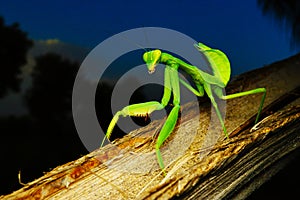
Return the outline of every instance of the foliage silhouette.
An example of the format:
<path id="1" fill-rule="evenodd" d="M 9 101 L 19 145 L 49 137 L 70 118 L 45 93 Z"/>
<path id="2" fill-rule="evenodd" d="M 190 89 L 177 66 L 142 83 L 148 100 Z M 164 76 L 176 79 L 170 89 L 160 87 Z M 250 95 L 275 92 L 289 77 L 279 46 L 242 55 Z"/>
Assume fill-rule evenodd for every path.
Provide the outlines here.
<path id="1" fill-rule="evenodd" d="M 27 38 L 27 34 L 19 29 L 19 24 L 14 22 L 11 26 L 6 26 L 3 18 L 0 15 L 0 57 L 2 70 L 0 74 L 0 97 L 3 97 L 10 89 L 16 92 L 19 91 L 20 87 L 21 80 L 20 75 L 21 71 L 20 68 L 27 63 L 26 56 L 28 49 L 34 44 L 31 40 Z"/>
<path id="2" fill-rule="evenodd" d="M 53 146 L 58 145 L 64 149 L 66 148 L 65 155 L 60 154 L 60 158 L 65 161 L 76 158 L 76 153 L 81 154 L 85 151 L 78 136 L 73 122 L 72 111 L 72 93 L 73 85 L 79 66 L 78 62 L 73 62 L 60 56 L 60 55 L 52 53 L 48 53 L 37 57 L 36 62 L 32 76 L 32 87 L 26 92 L 25 101 L 28 107 L 34 125 L 38 132 L 37 134 L 43 134 L 48 142 L 49 148 L 53 148 Z M 57 157 L 55 161 L 59 160 Z"/>
<path id="3" fill-rule="evenodd" d="M 34 67 L 32 74 L 32 87 L 25 92 L 25 102 L 29 110 L 31 129 L 26 133 L 28 137 L 33 139 L 29 144 L 34 147 L 35 151 L 25 156 L 32 162 L 22 164 L 23 174 L 27 174 L 32 179 L 41 176 L 41 171 L 49 171 L 50 168 L 78 158 L 82 155 L 86 154 L 87 152 L 81 142 L 74 125 L 72 114 L 72 92 L 74 80 L 80 64 L 71 61 L 57 54 L 52 53 L 49 53 L 36 57 L 36 64 Z"/>
<path id="4" fill-rule="evenodd" d="M 293 48 L 300 47 L 300 1 L 298 0 L 257 0 L 259 7 L 261 7 L 263 14 L 267 15 L 271 15 L 273 17 L 288 28 L 291 28 L 291 47 Z"/>
<path id="5" fill-rule="evenodd" d="M 26 103 L 29 109 L 31 115 L 36 119 L 40 121 L 49 121 L 59 123 L 59 124 L 64 123 L 64 120 L 72 118 L 71 112 L 72 110 L 71 104 L 72 90 L 75 77 L 79 67 L 79 64 L 64 58 L 57 54 L 52 53 L 48 53 L 41 56 L 36 57 L 36 65 L 34 66 L 34 70 L 32 74 L 32 87 L 26 93 Z"/>
<path id="6" fill-rule="evenodd" d="M 34 143 L 38 137 L 34 137 L 28 134 L 32 128 L 30 118 L 25 116 L 23 117 L 17 117 L 12 116 L 8 117 L 0 117 L 0 129 L 1 135 L 0 146 L 0 150 L 3 156 L 2 158 L 3 160 L 1 163 L 0 170 L 6 173 L 2 173 L 0 181 L 0 195 L 8 193 L 14 191 L 22 186 L 18 183 L 17 176 L 18 172 L 21 168 L 24 173 L 24 169 L 34 163 L 31 155 L 36 154 L 42 157 L 41 152 L 36 152 L 37 147 Z M 27 176 L 29 173 L 31 177 L 37 177 L 41 175 L 43 171 L 33 170 L 29 170 L 32 172 L 28 173 L 26 169 L 25 181 L 28 181 Z M 35 168 L 40 165 L 32 165 L 31 169 Z"/>

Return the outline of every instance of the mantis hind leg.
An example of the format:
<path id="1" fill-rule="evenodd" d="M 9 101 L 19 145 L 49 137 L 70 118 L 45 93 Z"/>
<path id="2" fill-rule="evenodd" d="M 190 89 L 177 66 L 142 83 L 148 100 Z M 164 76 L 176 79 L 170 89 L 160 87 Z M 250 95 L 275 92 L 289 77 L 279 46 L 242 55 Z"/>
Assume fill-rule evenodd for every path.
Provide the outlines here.
<path id="1" fill-rule="evenodd" d="M 243 92 L 232 94 L 224 96 L 221 96 L 219 97 L 225 100 L 234 98 L 248 95 L 253 94 L 259 93 L 263 93 L 262 100 L 261 98 L 260 106 L 259 106 L 257 115 L 255 121 L 255 125 L 258 122 L 262 109 L 266 95 L 266 89 L 264 88 L 257 88 L 255 89 Z"/>

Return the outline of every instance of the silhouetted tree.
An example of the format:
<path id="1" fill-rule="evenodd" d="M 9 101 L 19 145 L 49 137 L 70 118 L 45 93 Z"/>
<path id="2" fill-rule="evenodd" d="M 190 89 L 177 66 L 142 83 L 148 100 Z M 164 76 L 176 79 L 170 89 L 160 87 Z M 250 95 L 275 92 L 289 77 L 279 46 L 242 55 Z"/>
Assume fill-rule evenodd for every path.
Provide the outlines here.
<path id="1" fill-rule="evenodd" d="M 298 0 L 257 0 L 258 5 L 262 8 L 263 13 L 266 15 L 270 15 L 281 22 L 284 25 L 289 28 L 291 28 L 291 37 L 292 35 L 291 41 L 292 47 L 300 46 L 300 1 Z"/>
<path id="2" fill-rule="evenodd" d="M 86 151 L 80 140 L 74 125 L 72 114 L 72 91 L 74 82 L 79 66 L 79 64 L 64 58 L 57 54 L 49 53 L 37 57 L 32 76 L 32 87 L 25 93 L 25 100 L 32 118 L 33 124 L 35 129 L 33 134 L 43 138 L 42 140 L 44 143 L 42 148 L 48 153 L 48 158 L 46 155 L 47 162 L 52 166 L 58 165 L 76 158 Z M 48 151 L 45 149 L 51 149 L 51 153 Z"/>
<path id="3" fill-rule="evenodd" d="M 26 91 L 24 99 L 29 111 L 32 121 L 34 129 L 34 132 L 29 134 L 35 134 L 42 137 L 47 143 L 43 144 L 43 148 L 54 149 L 58 152 L 57 157 L 50 158 L 50 156 L 54 156 L 56 153 L 52 151 L 47 159 L 52 166 L 58 165 L 76 158 L 79 155 L 86 153 L 86 150 L 83 146 L 80 140 L 74 125 L 72 111 L 72 96 L 73 86 L 77 72 L 79 68 L 79 63 L 70 60 L 56 53 L 46 53 L 35 58 L 35 65 L 31 74 L 32 80 L 32 86 Z"/>
<path id="4" fill-rule="evenodd" d="M 1 63 L 0 84 L 0 97 L 3 97 L 7 92 L 10 89 L 18 92 L 21 80 L 19 76 L 21 71 L 20 70 L 21 66 L 25 65 L 27 61 L 26 56 L 28 49 L 34 44 L 31 40 L 27 38 L 27 34 L 19 29 L 18 23 L 15 23 L 9 26 L 6 26 L 3 18 L 0 16 L 0 59 Z"/>
<path id="5" fill-rule="evenodd" d="M 65 120 L 72 118 L 72 109 L 71 104 L 72 94 L 72 90 L 74 82 L 79 66 L 79 64 L 64 58 L 57 54 L 49 53 L 44 55 L 36 57 L 36 64 L 33 71 L 32 76 L 32 87 L 26 93 L 26 102 L 28 106 L 30 113 L 33 117 L 39 121 L 52 122 L 58 122 L 60 123 Z"/>
<path id="6" fill-rule="evenodd" d="M 0 125 L 8 124 L 2 127 L 3 133 L 7 133 L 4 138 L 3 142 L 10 140 L 18 140 L 19 143 L 11 151 L 10 146 L 4 148 L 10 156 L 11 153 L 14 161 L 10 167 L 11 175 L 16 176 L 19 169 L 24 174 L 22 178 L 24 182 L 30 181 L 42 175 L 44 171 L 49 171 L 49 168 L 56 166 L 75 159 L 82 155 L 87 153 L 80 140 L 74 125 L 72 115 L 72 92 L 74 80 L 79 67 L 79 64 L 52 53 L 47 53 L 36 58 L 36 63 L 31 74 L 32 78 L 32 86 L 25 92 L 25 99 L 29 112 L 28 116 L 21 118 L 14 118 L 0 121 Z M 9 190 L 15 189 L 21 186 L 17 183 L 17 179 L 13 179 L 15 184 Z M 19 155 L 18 159 L 14 158 Z"/>

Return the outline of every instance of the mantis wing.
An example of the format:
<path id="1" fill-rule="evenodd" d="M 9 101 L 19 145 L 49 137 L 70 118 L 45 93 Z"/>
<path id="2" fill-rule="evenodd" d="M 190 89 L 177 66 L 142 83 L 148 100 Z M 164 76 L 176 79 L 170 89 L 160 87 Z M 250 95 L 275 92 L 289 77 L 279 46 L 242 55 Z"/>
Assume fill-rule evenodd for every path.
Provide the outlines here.
<path id="1" fill-rule="evenodd" d="M 194 45 L 197 49 L 205 55 L 212 68 L 215 79 L 216 80 L 211 79 L 211 76 L 210 76 L 206 73 L 203 74 L 203 79 L 207 82 L 211 84 L 215 84 L 221 87 L 225 87 L 227 84 L 230 78 L 231 69 L 230 68 L 230 63 L 226 55 L 221 51 L 216 49 L 212 49 L 209 47 L 201 43 L 199 43 Z"/>

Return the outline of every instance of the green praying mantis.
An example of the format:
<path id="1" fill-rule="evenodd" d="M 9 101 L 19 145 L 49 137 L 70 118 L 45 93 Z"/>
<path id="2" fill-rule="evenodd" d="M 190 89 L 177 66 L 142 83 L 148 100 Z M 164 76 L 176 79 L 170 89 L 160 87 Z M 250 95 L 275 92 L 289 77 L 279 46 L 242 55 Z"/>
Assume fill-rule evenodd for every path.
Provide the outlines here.
<path id="1" fill-rule="evenodd" d="M 243 92 L 227 95 L 223 95 L 222 91 L 226 86 L 230 78 L 231 69 L 230 67 L 230 63 L 226 55 L 221 50 L 213 49 L 201 43 L 193 45 L 204 55 L 212 68 L 213 75 L 200 70 L 200 69 L 181 60 L 169 54 L 157 49 L 146 52 L 143 55 L 143 59 L 147 66 L 149 74 L 152 74 L 159 63 L 166 64 L 164 78 L 164 92 L 161 101 L 162 102 L 154 101 L 129 105 L 116 113 L 110 123 L 106 133 L 106 138 L 109 139 L 120 116 L 124 117 L 129 116 L 146 117 L 154 111 L 164 109 L 168 104 L 173 92 L 173 107 L 168 116 L 157 138 L 155 146 L 158 164 L 163 171 L 165 167 L 161 153 L 160 148 L 172 132 L 176 124 L 180 107 L 180 83 L 197 96 L 202 97 L 206 93 L 210 99 L 223 129 L 224 134 L 227 138 L 229 137 L 220 111 L 214 97 L 215 96 L 221 99 L 226 100 L 247 95 L 258 93 L 263 93 L 261 101 L 255 121 L 255 125 L 257 123 L 263 106 L 266 94 L 266 88 L 258 88 Z M 186 72 L 192 79 L 196 87 L 196 89 L 179 77 L 178 70 L 179 68 Z M 101 145 L 102 147 L 105 139 L 104 138 Z"/>

